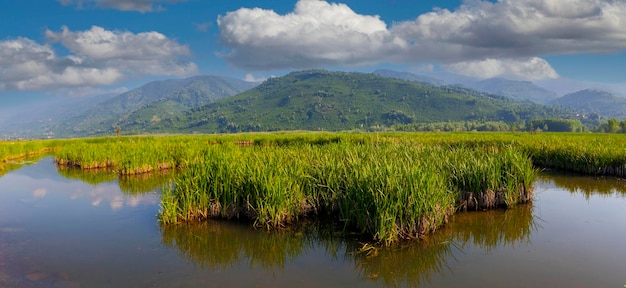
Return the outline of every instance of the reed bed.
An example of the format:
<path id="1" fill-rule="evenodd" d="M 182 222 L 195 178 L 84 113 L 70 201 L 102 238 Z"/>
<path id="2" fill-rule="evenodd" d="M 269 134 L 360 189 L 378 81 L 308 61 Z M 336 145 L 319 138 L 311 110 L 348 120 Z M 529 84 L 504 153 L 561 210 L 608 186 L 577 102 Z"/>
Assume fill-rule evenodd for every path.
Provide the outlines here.
<path id="1" fill-rule="evenodd" d="M 622 178 L 626 178 L 626 138 L 622 135 L 594 134 L 574 134 L 567 138 L 557 134 L 549 134 L 545 135 L 532 135 L 521 144 L 528 152 L 537 166 L 564 171 L 570 171 L 588 175 L 603 176 L 613 176 Z"/>
<path id="2" fill-rule="evenodd" d="M 457 206 L 462 193 L 470 194 L 481 203 L 494 203 L 475 207 L 482 208 L 506 207 L 530 200 L 535 172 L 529 159 L 512 147 L 490 151 L 491 158 L 482 157 L 486 152 L 479 149 L 468 148 L 451 151 L 445 146 L 431 146 L 384 142 L 356 144 L 350 142 L 319 145 L 304 145 L 269 147 L 239 147 L 235 145 L 217 145 L 207 147 L 192 163 L 188 163 L 171 188 L 163 192 L 160 219 L 164 225 L 196 219 L 219 218 L 242 218 L 252 220 L 255 226 L 272 228 L 285 226 L 309 214 L 330 214 L 349 228 L 370 236 L 379 243 L 389 244 L 405 239 L 413 239 L 434 231 L 446 222 Z M 465 186 L 461 180 L 473 177 L 464 170 L 481 171 L 492 178 L 479 179 Z M 497 191 L 503 201 L 484 200 L 489 191 Z M 499 169 L 490 174 L 486 172 L 494 167 Z M 527 161 L 516 165 L 515 161 Z M 522 172 L 518 169 L 531 169 Z M 493 162 L 488 165 L 482 162 Z"/>
<path id="3" fill-rule="evenodd" d="M 79 141 L 72 141 L 62 146 L 55 154 L 55 160 L 58 165 L 78 168 L 87 170 L 94 169 L 111 169 L 123 175 L 139 174 L 168 169 L 180 168 L 183 162 L 191 156 L 184 153 L 191 150 L 190 145 L 198 145 L 189 137 L 154 138 L 150 137 L 129 137 L 112 139 L 108 141 L 93 142 L 93 140 Z"/>
<path id="4" fill-rule="evenodd" d="M 570 133 L 551 134 L 547 133 L 324 133 L 291 132 L 287 133 L 251 133 L 226 135 L 148 136 L 75 139 L 44 143 L 46 149 L 58 148 L 54 155 L 58 164 L 85 169 L 106 168 L 120 175 L 139 174 L 182 167 L 181 172 L 163 192 L 160 219 L 164 224 L 208 218 L 232 218 L 249 219 L 258 227 L 283 227 L 310 215 L 330 215 L 349 229 L 368 235 L 379 242 L 387 244 L 418 237 L 436 230 L 457 210 L 480 210 L 498 207 L 507 207 L 532 200 L 532 184 L 536 175 L 535 167 L 574 171 L 587 174 L 626 177 L 626 139 L 621 135 Z M 8 144 L 0 142 L 0 155 L 20 155 L 19 149 L 2 152 Z M 36 151 L 36 143 L 28 151 Z"/>
<path id="5" fill-rule="evenodd" d="M 59 143 L 59 141 L 52 141 L 34 140 L 32 141 L 0 141 L 0 175 L 10 170 L 10 162 L 16 160 L 39 155 L 55 150 Z"/>
<path id="6" fill-rule="evenodd" d="M 0 163 L 7 162 L 9 161 L 37 155 L 53 151 L 60 145 L 61 141 L 54 141 L 34 140 L 29 141 L 0 141 Z"/>

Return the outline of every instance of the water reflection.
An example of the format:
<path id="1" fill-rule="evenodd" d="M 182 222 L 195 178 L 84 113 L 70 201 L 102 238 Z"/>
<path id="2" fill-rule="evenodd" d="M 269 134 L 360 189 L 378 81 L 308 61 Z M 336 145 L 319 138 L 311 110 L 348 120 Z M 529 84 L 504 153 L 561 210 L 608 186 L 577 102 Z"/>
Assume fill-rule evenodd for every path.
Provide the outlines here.
<path id="1" fill-rule="evenodd" d="M 121 191 L 128 195 L 133 195 L 144 194 L 160 190 L 165 184 L 172 182 L 177 172 L 173 170 L 167 170 L 165 171 L 148 173 L 136 175 L 123 175 L 119 177 L 118 183 Z"/>
<path id="2" fill-rule="evenodd" d="M 0 287 L 57 287 L 59 283 L 80 283 L 81 287 L 142 287 L 299 286 L 306 284 L 319 287 L 338 286 L 383 286 L 488 287 L 519 286 L 556 287 L 575 286 L 596 287 L 614 285 L 624 270 L 623 240 L 626 234 L 620 223 L 624 216 L 626 182 L 610 179 L 551 174 L 538 178 L 538 199 L 531 205 L 521 205 L 512 209 L 457 214 L 447 226 L 420 241 L 378 250 L 370 254 L 356 252 L 362 239 L 340 233 L 342 228 L 323 222 L 303 222 L 279 231 L 254 230 L 249 223 L 211 221 L 185 225 L 159 226 L 153 216 L 158 208 L 158 188 L 170 181 L 173 174 L 150 174 L 118 178 L 112 171 L 90 171 L 59 169 L 57 174 L 51 158 L 0 178 Z M 597 197 L 588 204 L 583 198 Z M 48 278 L 32 280 L 42 275 Z"/>
<path id="3" fill-rule="evenodd" d="M 162 243 L 168 247 L 176 248 L 181 256 L 190 262 L 202 268 L 213 270 L 229 269 L 247 263 L 251 269 L 260 268 L 268 272 L 275 273 L 283 271 L 288 263 L 292 262 L 298 257 L 321 245 L 328 254 L 334 258 L 348 250 L 354 249 L 354 245 L 347 247 L 348 243 L 343 238 L 334 236 L 338 229 L 312 222 L 302 223 L 281 231 L 269 231 L 252 229 L 249 224 L 218 221 L 207 221 L 199 223 L 189 223 L 177 225 L 161 225 Z"/>
<path id="4" fill-rule="evenodd" d="M 488 251 L 494 247 L 523 245 L 529 243 L 532 231 L 536 229 L 531 205 L 521 205 L 517 208 L 500 211 L 461 213 L 447 227 L 416 243 L 389 248 L 378 249 L 375 253 L 355 253 L 361 245 L 354 239 L 336 232 L 342 228 L 318 223 L 305 223 L 284 231 L 276 231 L 272 232 L 255 230 L 246 225 L 213 221 L 161 227 L 163 245 L 177 249 L 180 255 L 200 268 L 214 270 L 229 269 L 247 263 L 253 268 L 260 268 L 272 273 L 282 272 L 287 264 L 312 249 L 323 249 L 333 259 L 351 262 L 362 279 L 367 279 L 388 286 L 419 286 L 424 283 L 428 283 L 433 274 L 443 274 L 450 271 L 449 266 L 451 261 L 455 261 L 453 252 L 462 251 L 468 243 Z"/>
<path id="5" fill-rule="evenodd" d="M 367 275 L 377 281 L 381 281 L 387 286 L 395 287 L 408 285 L 413 286 L 420 286 L 425 283 L 429 283 L 432 276 L 452 272 L 449 267 L 456 261 L 454 254 L 461 253 L 470 244 L 483 250 L 487 253 L 493 248 L 505 246 L 516 246 L 528 244 L 530 240 L 530 236 L 536 226 L 532 213 L 532 205 L 520 205 L 514 209 L 461 213 L 457 214 L 451 223 L 434 234 L 424 238 L 420 242 L 397 248 L 381 250 L 377 257 L 357 257 L 353 260 L 362 275 Z"/>
<path id="6" fill-rule="evenodd" d="M 583 176 L 576 174 L 550 171 L 545 173 L 539 177 L 540 181 L 552 182 L 558 187 L 568 191 L 571 193 L 580 193 L 588 200 L 595 195 L 607 196 L 607 197 L 615 195 L 622 196 L 626 196 L 626 179 L 622 179 L 611 177 L 601 177 Z"/>
<path id="7" fill-rule="evenodd" d="M 0 161 L 0 177 L 10 172 L 18 169 L 26 165 L 30 165 L 38 163 L 43 157 L 49 156 L 49 154 L 43 154 L 41 155 L 37 155 L 20 159 L 12 160 L 5 162 Z"/>
<path id="8" fill-rule="evenodd" d="M 176 173 L 174 170 L 169 170 L 157 172 L 134 175 L 120 175 L 114 171 L 109 169 L 93 169 L 85 170 L 73 168 L 65 166 L 57 166 L 57 169 L 60 175 L 68 179 L 79 180 L 95 186 L 99 184 L 118 181 L 119 189 L 127 195 L 139 195 L 157 191 L 166 184 L 171 182 Z"/>

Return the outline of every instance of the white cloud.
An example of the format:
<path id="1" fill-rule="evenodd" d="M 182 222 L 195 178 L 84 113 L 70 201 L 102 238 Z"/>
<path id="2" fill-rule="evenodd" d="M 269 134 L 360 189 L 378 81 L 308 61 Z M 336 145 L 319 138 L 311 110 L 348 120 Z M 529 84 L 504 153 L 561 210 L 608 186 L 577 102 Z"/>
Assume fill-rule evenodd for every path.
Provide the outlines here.
<path id="1" fill-rule="evenodd" d="M 90 30 L 75 32 L 70 31 L 67 27 L 63 27 L 61 32 L 56 33 L 49 30 L 46 31 L 46 36 L 50 41 L 59 42 L 80 58 L 85 58 L 99 62 L 105 62 L 124 71 L 144 72 L 145 74 L 162 75 L 170 75 L 187 74 L 196 70 L 194 63 L 180 61 L 179 56 L 189 56 L 190 52 L 188 47 L 177 43 L 159 32 L 147 32 L 135 34 L 130 32 L 118 31 L 109 31 L 94 25 Z"/>
<path id="2" fill-rule="evenodd" d="M 506 59 L 502 60 L 496 59 L 489 59 L 474 61 L 461 62 L 444 65 L 444 68 L 459 74 L 472 77 L 485 78 L 502 77 L 512 79 L 528 80 L 555 79 L 559 77 L 556 71 L 543 59 L 535 57 L 521 59 Z"/>
<path id="3" fill-rule="evenodd" d="M 258 78 L 253 75 L 254 74 L 249 73 L 245 75 L 244 81 L 251 82 L 262 82 L 266 80 L 267 80 L 267 78 L 261 77 Z"/>
<path id="4" fill-rule="evenodd" d="M 37 90 L 55 88 L 109 85 L 130 77 L 142 75 L 178 75 L 194 73 L 197 69 L 195 64 L 183 59 L 190 54 L 189 49 L 157 32 L 150 32 L 135 34 L 129 32 L 109 31 L 95 25 L 90 30 L 74 32 L 65 27 L 59 32 L 46 31 L 47 39 L 52 43 L 59 42 L 71 52 L 69 56 L 59 57 L 49 44 L 41 44 L 26 38 L 0 41 L 0 90 Z"/>
<path id="5" fill-rule="evenodd" d="M 439 10 L 421 15 L 414 21 L 399 23 L 392 28 L 392 32 L 415 44 L 411 46 L 410 52 L 420 52 L 429 57 L 434 57 L 446 62 L 486 59 L 484 58 L 529 57 L 552 54 L 577 53 L 615 52 L 626 49 L 626 6 L 626 1 L 600 0 L 501 0 L 494 3 L 483 1 L 469 1 L 455 11 Z"/>
<path id="6" fill-rule="evenodd" d="M 164 9 L 159 3 L 170 3 L 183 2 L 187 0 L 58 0 L 61 4 L 66 5 L 76 5 L 80 9 L 86 8 L 84 7 L 94 5 L 98 7 L 115 9 L 125 11 L 136 11 L 144 13 L 145 12 L 160 11 Z"/>
<path id="7" fill-rule="evenodd" d="M 71 57 L 58 57 L 50 46 L 39 44 L 29 39 L 19 38 L 14 40 L 0 41 L 0 84 L 4 89 L 35 90 L 56 87 L 63 87 L 97 85 L 109 85 L 122 78 L 122 72 L 112 67 L 99 68 L 82 66 Z"/>
<path id="8" fill-rule="evenodd" d="M 286 15 L 279 15 L 272 11 L 257 8 L 251 9 L 243 8 L 219 17 L 218 22 L 222 42 L 231 48 L 230 52 L 222 57 L 238 66 L 258 70 L 281 68 L 303 68 L 324 65 L 354 65 L 377 62 L 376 58 L 392 53 L 400 44 L 389 34 L 385 23 L 376 16 L 358 15 L 345 4 L 332 4 L 322 1 L 305 0 L 297 3 L 294 11 Z"/>
<path id="9" fill-rule="evenodd" d="M 626 49 L 626 1 L 608 0 L 501 0 L 494 2 L 475 0 L 466 2 L 454 11 L 439 9 L 420 15 L 414 20 L 387 25 L 377 16 L 357 14 L 344 4 L 333 4 L 318 0 L 300 0 L 292 13 L 280 15 L 270 10 L 242 8 L 217 18 L 222 42 L 230 49 L 221 56 L 236 66 L 253 70 L 265 70 L 345 65 L 366 65 L 382 63 L 439 63 L 460 70 L 467 70 L 467 65 L 472 64 L 513 74 L 530 76 L 531 71 L 538 71 L 550 77 L 555 75 L 547 62 L 538 57 L 547 55 L 620 52 Z M 484 75 L 489 75 L 494 70 L 486 70 Z M 517 67 L 501 67 L 509 63 Z"/>

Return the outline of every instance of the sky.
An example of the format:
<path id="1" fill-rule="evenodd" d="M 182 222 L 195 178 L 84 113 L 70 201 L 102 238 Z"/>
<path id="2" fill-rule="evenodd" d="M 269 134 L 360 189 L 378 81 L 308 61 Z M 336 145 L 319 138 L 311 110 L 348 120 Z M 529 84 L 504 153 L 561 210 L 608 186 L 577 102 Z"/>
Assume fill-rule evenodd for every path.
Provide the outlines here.
<path id="1" fill-rule="evenodd" d="M 478 78 L 502 77 L 511 79 L 535 81 L 553 79 L 606 83 L 626 88 L 626 0 L 504 0 L 492 1 L 470 0 L 419 1 L 413 0 L 303 0 L 259 1 L 213 0 L 0 0 L 0 98 L 4 104 L 57 95 L 85 95 L 103 93 L 119 93 L 153 80 L 187 77 L 200 74 L 228 76 L 248 80 L 261 80 L 296 70 L 313 69 L 371 72 L 380 67 L 421 74 L 438 71 L 450 72 Z"/>

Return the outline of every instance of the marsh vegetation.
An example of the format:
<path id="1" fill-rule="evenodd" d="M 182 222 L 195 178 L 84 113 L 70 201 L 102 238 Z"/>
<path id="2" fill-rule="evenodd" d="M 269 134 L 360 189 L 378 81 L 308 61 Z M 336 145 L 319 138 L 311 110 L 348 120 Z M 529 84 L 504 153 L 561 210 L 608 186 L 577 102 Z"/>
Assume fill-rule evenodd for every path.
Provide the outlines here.
<path id="1" fill-rule="evenodd" d="M 294 132 L 219 135 L 120 137 L 5 143 L 0 144 L 3 159 L 54 150 L 55 160 L 60 167 L 72 167 L 87 171 L 106 170 L 109 178 L 176 170 L 176 174 L 163 188 L 159 221 L 164 225 L 214 218 L 249 220 L 256 227 L 281 228 L 309 217 L 328 216 L 340 223 L 346 230 L 360 233 L 381 244 L 391 244 L 402 240 L 419 238 L 436 230 L 446 223 L 452 214 L 460 210 L 481 210 L 500 207 L 506 208 L 531 201 L 533 193 L 533 184 L 539 168 L 551 168 L 595 175 L 624 177 L 626 173 L 626 141 L 616 135 L 527 133 L 383 133 L 379 134 Z M 62 169 L 63 173 L 71 173 L 72 169 Z"/>

